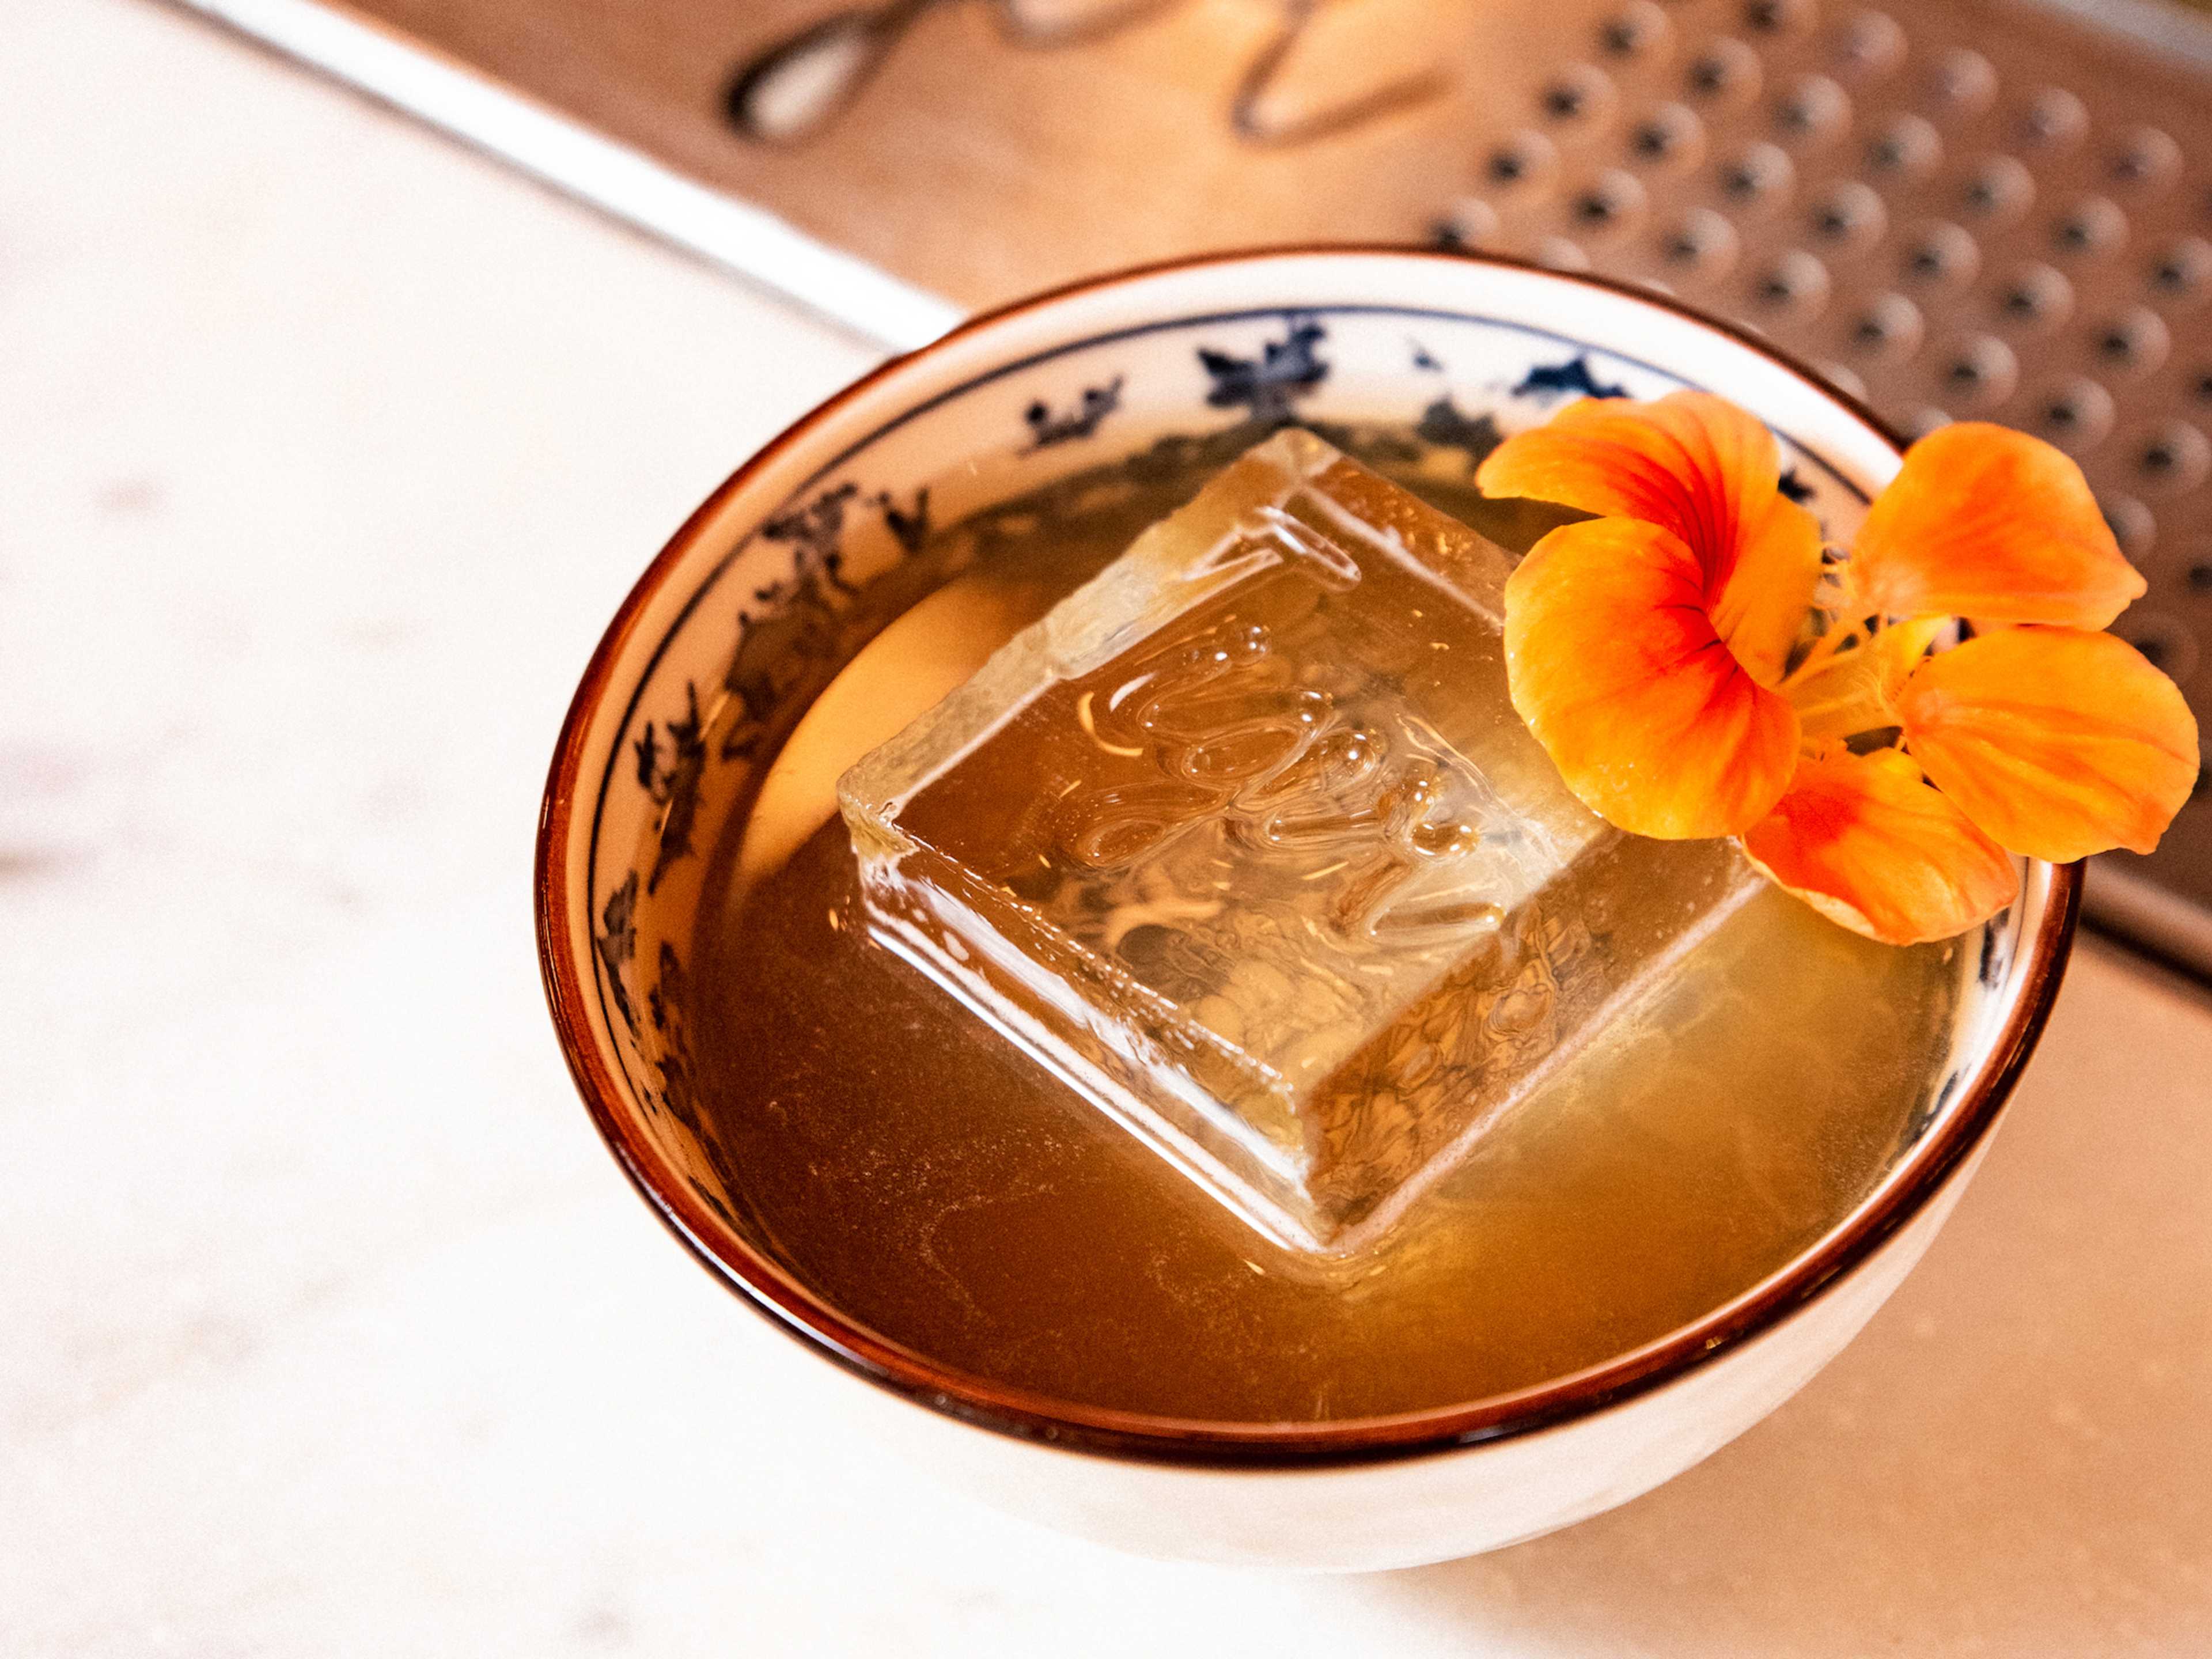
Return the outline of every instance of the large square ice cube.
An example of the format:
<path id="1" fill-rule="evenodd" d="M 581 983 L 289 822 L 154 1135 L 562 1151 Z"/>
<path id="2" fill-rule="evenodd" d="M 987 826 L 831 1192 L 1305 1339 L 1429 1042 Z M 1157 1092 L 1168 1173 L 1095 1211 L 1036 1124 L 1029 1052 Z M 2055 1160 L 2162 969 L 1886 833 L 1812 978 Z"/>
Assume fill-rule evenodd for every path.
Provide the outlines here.
<path id="1" fill-rule="evenodd" d="M 1500 632 L 1506 552 L 1300 430 L 1255 447 L 1091 582 L 997 653 L 969 682 L 848 772 L 840 787 L 872 931 L 1267 1232 L 1298 1249 L 1340 1253 L 1376 1232 L 1488 1126 L 1753 889 L 1742 861 L 1726 846 L 1667 845 L 1618 836 L 1574 799 L 1508 702 Z"/>

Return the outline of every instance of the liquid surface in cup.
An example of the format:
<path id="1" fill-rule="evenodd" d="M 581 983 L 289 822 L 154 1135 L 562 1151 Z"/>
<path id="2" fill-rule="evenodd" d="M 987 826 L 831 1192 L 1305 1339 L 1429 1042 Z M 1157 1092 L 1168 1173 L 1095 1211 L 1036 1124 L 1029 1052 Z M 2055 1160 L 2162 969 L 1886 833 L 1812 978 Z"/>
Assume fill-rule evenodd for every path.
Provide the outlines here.
<path id="1" fill-rule="evenodd" d="M 1534 1384 L 1607 1359 L 1703 1316 L 1784 1266 L 1862 1199 L 1927 1113 L 1951 1048 L 1966 945 L 1885 948 L 1843 932 L 1778 891 L 1759 891 L 1719 923 L 1665 981 L 1527 1094 L 1372 1247 L 1322 1273 L 1304 1253 L 1273 1243 L 868 933 L 851 840 L 827 798 L 793 814 L 772 777 L 757 805 L 724 829 L 700 903 L 689 990 L 693 1094 L 730 1208 L 763 1248 L 842 1314 L 951 1368 L 1077 1402 L 1218 1421 L 1307 1421 L 1435 1408 Z M 1221 461 L 1197 457 L 1091 491 L 1054 490 L 939 532 L 946 564 L 964 573 L 874 646 L 957 680 L 1199 489 Z M 1460 480 L 1408 478 L 1425 498 L 1517 552 L 1551 521 L 1523 504 L 1485 502 Z M 814 769 L 828 779 L 921 708 L 853 744 L 833 687 L 778 763 L 804 774 L 810 746 L 843 758 Z"/>

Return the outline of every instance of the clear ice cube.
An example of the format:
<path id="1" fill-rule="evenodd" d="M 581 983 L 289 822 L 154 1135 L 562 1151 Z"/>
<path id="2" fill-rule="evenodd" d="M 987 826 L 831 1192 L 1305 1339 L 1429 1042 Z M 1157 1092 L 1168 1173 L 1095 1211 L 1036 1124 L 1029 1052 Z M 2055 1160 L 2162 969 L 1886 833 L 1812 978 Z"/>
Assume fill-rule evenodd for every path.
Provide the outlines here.
<path id="1" fill-rule="evenodd" d="M 1655 843 L 1614 833 L 1573 799 L 1507 700 L 1500 619 L 1510 555 L 1305 433 L 1290 429 L 1251 450 L 1099 575 L 997 653 L 970 681 L 848 771 L 839 787 L 872 932 L 1273 1237 L 1308 1252 L 1349 1252 L 1381 1231 L 1503 1113 L 1662 976 L 1756 884 L 1726 844 Z"/>

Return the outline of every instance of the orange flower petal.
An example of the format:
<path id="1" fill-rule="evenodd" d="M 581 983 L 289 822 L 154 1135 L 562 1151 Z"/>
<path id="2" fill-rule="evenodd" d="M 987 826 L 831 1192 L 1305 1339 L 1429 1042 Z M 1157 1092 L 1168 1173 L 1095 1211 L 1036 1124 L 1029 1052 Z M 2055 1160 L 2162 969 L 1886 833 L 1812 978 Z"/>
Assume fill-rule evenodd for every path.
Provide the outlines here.
<path id="1" fill-rule="evenodd" d="M 2078 466 L 2060 451 L 2027 434 L 1987 423 L 1961 422 L 1940 428 L 1912 446 L 1898 476 L 1877 497 L 1855 539 L 1848 574 L 1851 592 L 1862 611 L 1899 617 L 1948 614 L 2006 623 L 2040 623 L 2102 629 L 2146 589 L 2144 580 L 2124 558 Z"/>
<path id="2" fill-rule="evenodd" d="M 1778 684 L 1789 655 L 1804 628 L 1821 571 L 1821 535 L 1817 521 L 1808 511 L 1776 491 L 1765 514 L 1748 517 L 1734 566 L 1711 606 L 1716 627 L 1735 655 L 1762 685 Z"/>
<path id="3" fill-rule="evenodd" d="M 1795 761 L 1799 723 L 1786 698 L 1757 684 L 1721 641 L 1702 605 L 1702 571 L 1695 555 L 1677 538 L 1652 524 L 1617 518 L 1587 520 L 1551 532 L 1517 568 L 1505 587 L 1505 641 L 1511 699 L 1578 798 L 1608 821 L 1635 834 L 1674 840 L 1735 834 L 1765 814 L 1781 793 Z"/>
<path id="4" fill-rule="evenodd" d="M 1478 486 L 1489 495 L 1528 496 L 1659 526 L 1695 551 L 1702 568 L 1702 595 L 1723 639 L 1761 685 L 1775 685 L 1806 615 L 1820 574 L 1820 532 L 1811 514 L 1778 493 L 1778 447 L 1765 424 L 1729 402 L 1706 393 L 1680 391 L 1652 403 L 1590 398 L 1569 405 L 1544 425 L 1510 437 L 1484 460 L 1477 473 Z"/>
<path id="5" fill-rule="evenodd" d="M 1743 835 L 1743 849 L 1762 872 L 1840 925 L 1887 944 L 1904 945 L 1954 937 L 1995 915 L 2013 900 L 2018 881 L 2013 860 L 1942 795 L 1923 781 L 1919 768 L 1896 750 L 1879 750 L 1863 757 L 1840 750 L 1804 760 L 1775 809 Z"/>
<path id="6" fill-rule="evenodd" d="M 2197 724 L 2177 686 L 2128 644 L 2108 634 L 2058 628 L 2016 627 L 1978 637 L 1921 663 L 1896 699 L 1907 747 L 1929 775 L 1978 825 L 2004 846 L 2027 855 L 2063 863 L 2118 846 L 2148 853 L 2187 798 L 2201 763 Z"/>

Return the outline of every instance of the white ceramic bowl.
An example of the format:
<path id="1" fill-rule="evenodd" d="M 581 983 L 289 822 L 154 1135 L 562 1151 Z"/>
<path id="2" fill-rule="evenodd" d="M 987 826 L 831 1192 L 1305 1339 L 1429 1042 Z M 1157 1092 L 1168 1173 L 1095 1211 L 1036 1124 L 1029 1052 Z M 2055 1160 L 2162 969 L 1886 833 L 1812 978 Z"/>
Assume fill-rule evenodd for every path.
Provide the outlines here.
<path id="1" fill-rule="evenodd" d="M 541 957 L 556 1027 L 585 1102 L 635 1186 L 703 1264 L 816 1351 L 890 1438 L 952 1480 L 1066 1530 L 1146 1553 L 1224 1562 L 1354 1571 L 1450 1559 L 1538 1534 L 1629 1499 L 1694 1463 L 1774 1408 L 1847 1343 L 1919 1257 L 1966 1182 L 2055 995 L 2079 901 L 2076 870 L 2029 866 L 2021 902 L 1983 933 L 1951 1073 L 1883 1179 L 1831 1232 L 1785 1267 L 1690 1326 L 1599 1365 L 1511 1394 L 1389 1419 L 1281 1425 L 1181 1421 L 1074 1405 L 962 1375 L 844 1317 L 756 1249 L 724 1202 L 690 1091 L 683 927 L 713 835 L 810 698 L 916 588 L 900 579 L 923 521 L 942 525 L 1056 479 L 1296 419 L 1417 428 L 1436 447 L 1474 452 L 1579 394 L 1706 387 L 1753 410 L 1782 436 L 1794 484 L 1839 538 L 1898 465 L 1899 443 L 1867 413 L 1771 349 L 1658 299 L 1583 277 L 1455 256 L 1338 249 L 1206 259 L 1086 283 L 983 318 L 872 374 L 798 422 L 731 477 L 654 560 L 615 618 L 586 673 L 561 738 L 545 799 L 537 869 Z M 720 708 L 729 736 L 702 740 Z"/>

